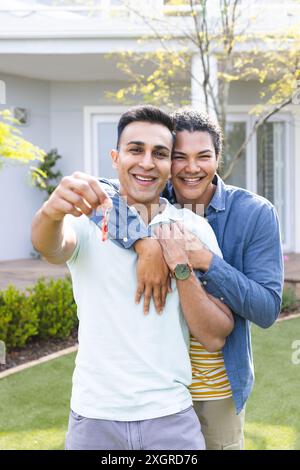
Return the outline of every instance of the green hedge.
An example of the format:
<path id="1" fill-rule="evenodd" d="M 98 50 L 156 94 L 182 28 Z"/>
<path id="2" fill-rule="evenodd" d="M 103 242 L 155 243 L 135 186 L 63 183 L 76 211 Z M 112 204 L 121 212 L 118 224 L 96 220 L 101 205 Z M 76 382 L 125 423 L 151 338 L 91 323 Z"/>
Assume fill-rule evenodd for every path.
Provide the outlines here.
<path id="1" fill-rule="evenodd" d="M 36 313 L 32 307 L 31 298 L 24 293 L 20 292 L 13 286 L 9 286 L 6 291 L 3 292 L 2 297 L 2 304 L 0 307 L 0 333 L 1 331 L 0 339 L 6 343 L 7 350 L 17 347 L 21 347 L 25 345 L 30 337 L 37 335 L 38 331 L 38 319 Z"/>
<path id="2" fill-rule="evenodd" d="M 24 292 L 19 292 L 15 287 L 11 285 L 4 291 L 0 292 L 0 340 L 4 341 L 8 351 L 14 348 L 25 346 L 31 338 L 35 336 L 41 339 L 56 338 L 62 339 L 67 338 L 78 323 L 76 311 L 76 305 L 74 301 L 71 282 L 69 276 L 64 279 L 46 281 L 41 277 L 35 285 Z"/>
<path id="3" fill-rule="evenodd" d="M 72 287 L 69 280 L 51 280 L 47 285 L 43 279 L 40 279 L 31 291 L 32 296 L 33 308 L 36 312 L 39 320 L 38 334 L 41 339 L 45 339 L 54 337 L 63 339 L 69 336 L 77 322 L 76 311 L 76 305 L 73 298 Z"/>
<path id="4" fill-rule="evenodd" d="M 282 300 L 281 311 L 285 312 L 288 311 L 293 311 L 299 308 L 300 300 L 298 299 L 294 290 L 292 287 L 284 287 L 283 291 Z"/>

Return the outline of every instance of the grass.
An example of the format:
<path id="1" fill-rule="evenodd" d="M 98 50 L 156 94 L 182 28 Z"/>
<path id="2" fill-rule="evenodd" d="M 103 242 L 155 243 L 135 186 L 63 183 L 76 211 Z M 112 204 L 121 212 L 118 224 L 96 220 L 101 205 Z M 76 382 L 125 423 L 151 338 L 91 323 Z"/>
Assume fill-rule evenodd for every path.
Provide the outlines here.
<path id="1" fill-rule="evenodd" d="M 300 449 L 300 417 L 299 400 L 300 384 L 299 379 L 300 365 L 292 364 L 292 342 L 300 339 L 300 319 L 294 319 L 275 324 L 270 330 L 261 330 L 254 326 L 252 330 L 256 380 L 256 385 L 247 406 L 245 432 L 247 449 Z M 63 449 L 68 417 L 72 373 L 74 365 L 74 353 L 5 378 L 0 381 L 0 449 Z"/>
<path id="2" fill-rule="evenodd" d="M 14 449 L 37 450 L 63 449 L 68 417 L 71 388 L 71 380 L 74 363 L 75 354 L 71 354 L 31 368 L 3 379 L 0 382 L 0 449 L 10 450 Z"/>
<path id="3" fill-rule="evenodd" d="M 300 383 L 300 364 L 293 364 L 292 356 L 295 351 L 292 346 L 293 342 L 300 339 L 300 318 L 276 323 L 270 330 L 262 330 L 257 327 L 253 327 L 252 332 L 256 382 L 253 392 L 248 402 L 246 412 L 246 443 L 247 449 L 259 449 L 263 450 L 276 449 L 300 449 L 300 409 L 299 405 Z"/>

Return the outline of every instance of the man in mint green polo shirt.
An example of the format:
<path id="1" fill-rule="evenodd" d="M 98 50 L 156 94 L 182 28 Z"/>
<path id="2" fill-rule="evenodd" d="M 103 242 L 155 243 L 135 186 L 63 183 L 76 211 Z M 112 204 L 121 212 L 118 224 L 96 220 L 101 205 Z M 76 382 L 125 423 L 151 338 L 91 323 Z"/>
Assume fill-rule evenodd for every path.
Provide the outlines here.
<path id="1" fill-rule="evenodd" d="M 191 367 L 189 357 L 189 339 L 190 331 L 209 351 L 219 350 L 233 327 L 231 312 L 208 297 L 189 265 L 184 248 L 184 240 L 178 240 L 167 262 L 175 277 L 172 282 L 173 289 L 168 298 L 163 315 L 157 315 L 152 305 L 148 315 L 144 315 L 142 307 L 134 302 L 137 255 L 134 250 L 124 250 L 111 239 L 103 243 L 100 229 L 87 217 L 96 206 L 110 204 L 96 179 L 83 173 L 76 173 L 69 177 L 65 177 L 34 218 L 32 232 L 32 240 L 35 247 L 52 263 L 67 262 L 72 276 L 74 295 L 78 307 L 79 327 L 79 347 L 73 381 L 69 427 L 66 443 L 66 449 L 148 449 L 204 449 L 205 445 L 199 422 L 193 408 L 188 386 L 191 382 Z M 171 152 L 173 143 L 172 120 L 159 109 L 147 106 L 133 109 L 122 116 L 119 125 L 118 150 L 112 152 L 113 163 L 119 174 L 121 196 L 132 208 L 143 203 L 143 222 L 149 226 L 177 222 L 183 223 L 216 254 L 221 255 L 212 230 L 204 219 L 188 211 L 176 209 L 159 196 L 170 174 Z"/>

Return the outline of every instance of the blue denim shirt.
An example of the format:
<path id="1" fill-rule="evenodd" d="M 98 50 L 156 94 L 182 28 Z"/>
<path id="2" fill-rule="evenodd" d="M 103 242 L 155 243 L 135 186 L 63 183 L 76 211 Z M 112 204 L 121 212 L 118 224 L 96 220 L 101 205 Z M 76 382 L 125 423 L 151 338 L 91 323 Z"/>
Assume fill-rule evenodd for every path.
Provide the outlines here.
<path id="1" fill-rule="evenodd" d="M 214 254 L 208 272 L 197 272 L 198 278 L 208 292 L 215 297 L 220 299 L 233 310 L 235 322 L 233 331 L 227 338 L 223 351 L 225 364 L 238 414 L 242 410 L 253 387 L 254 377 L 250 327 L 250 321 L 263 328 L 268 328 L 275 322 L 280 312 L 283 284 L 283 261 L 278 218 L 274 207 L 268 200 L 241 188 L 225 185 L 221 178 L 216 175 L 214 182 L 217 188 L 205 214 L 214 231 L 223 255 L 223 259 Z M 147 227 L 139 220 L 139 230 L 131 237 L 128 230 L 124 237 L 115 238 L 115 242 L 126 248 L 130 248 L 136 240 L 150 235 Z M 113 200 L 117 214 L 119 201 L 117 181 L 108 181 L 100 178 L 100 182 L 105 183 L 108 191 Z M 163 194 L 172 204 L 177 202 L 171 183 L 167 184 Z M 138 218 L 134 210 L 127 209 L 128 225 Z M 116 227 L 119 222 L 116 218 L 110 223 Z"/>

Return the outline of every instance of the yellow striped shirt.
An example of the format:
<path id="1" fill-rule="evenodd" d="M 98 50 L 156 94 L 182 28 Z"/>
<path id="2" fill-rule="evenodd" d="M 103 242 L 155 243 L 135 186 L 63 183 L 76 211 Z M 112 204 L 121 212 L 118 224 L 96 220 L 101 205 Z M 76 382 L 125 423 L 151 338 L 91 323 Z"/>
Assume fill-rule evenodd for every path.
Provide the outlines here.
<path id="1" fill-rule="evenodd" d="M 232 393 L 229 381 L 225 367 L 223 355 L 222 351 L 214 352 L 208 352 L 195 338 L 191 337 L 190 344 L 190 354 L 192 369 L 193 380 L 189 389 L 194 401 L 221 399 L 231 397 Z"/>

